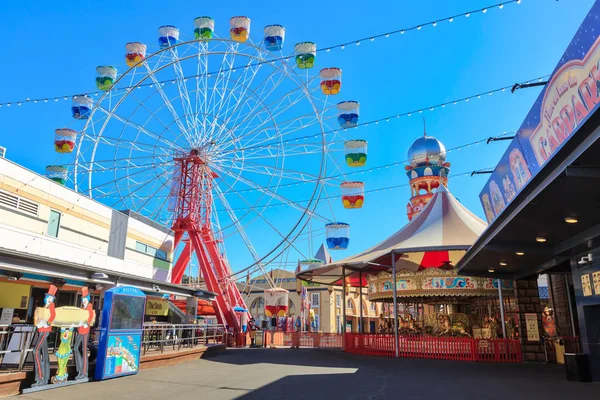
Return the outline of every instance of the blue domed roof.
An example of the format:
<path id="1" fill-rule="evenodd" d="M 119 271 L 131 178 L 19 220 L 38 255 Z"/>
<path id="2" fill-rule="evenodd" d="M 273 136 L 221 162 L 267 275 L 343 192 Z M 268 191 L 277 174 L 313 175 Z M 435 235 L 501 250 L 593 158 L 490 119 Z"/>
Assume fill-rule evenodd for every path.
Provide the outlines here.
<path id="1" fill-rule="evenodd" d="M 410 147 L 407 154 L 407 161 L 413 168 L 428 165 L 436 165 L 440 166 L 445 162 L 446 156 L 446 150 L 444 145 L 440 141 L 433 137 L 429 136 L 424 136 L 417 139 Z"/>

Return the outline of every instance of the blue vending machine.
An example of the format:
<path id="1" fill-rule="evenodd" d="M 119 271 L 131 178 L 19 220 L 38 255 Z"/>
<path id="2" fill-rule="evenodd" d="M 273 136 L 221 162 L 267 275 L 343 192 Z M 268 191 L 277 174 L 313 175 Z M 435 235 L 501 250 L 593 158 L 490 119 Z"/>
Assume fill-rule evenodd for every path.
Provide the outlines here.
<path id="1" fill-rule="evenodd" d="M 105 292 L 100 329 L 100 335 L 95 375 L 95 380 L 102 380 L 138 373 L 141 351 L 142 333 L 145 311 L 146 297 L 144 293 L 135 287 L 115 287 Z"/>

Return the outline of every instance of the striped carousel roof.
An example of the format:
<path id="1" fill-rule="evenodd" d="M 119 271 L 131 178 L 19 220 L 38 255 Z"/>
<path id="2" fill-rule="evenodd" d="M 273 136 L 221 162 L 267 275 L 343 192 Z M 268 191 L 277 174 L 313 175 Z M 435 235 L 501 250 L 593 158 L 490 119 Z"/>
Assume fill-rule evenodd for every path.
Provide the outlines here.
<path id="1" fill-rule="evenodd" d="M 486 228 L 486 223 L 467 209 L 442 185 L 436 192 L 423 211 L 401 229 L 380 243 L 361 253 L 320 267 L 298 273 L 300 279 L 328 284 L 341 284 L 342 267 L 357 272 L 374 273 L 391 268 L 392 253 L 395 254 L 397 270 L 405 270 L 416 271 L 428 268 L 451 269 Z M 350 284 L 359 285 L 357 279 L 350 278 Z M 363 277 L 361 284 L 366 286 L 366 276 Z"/>

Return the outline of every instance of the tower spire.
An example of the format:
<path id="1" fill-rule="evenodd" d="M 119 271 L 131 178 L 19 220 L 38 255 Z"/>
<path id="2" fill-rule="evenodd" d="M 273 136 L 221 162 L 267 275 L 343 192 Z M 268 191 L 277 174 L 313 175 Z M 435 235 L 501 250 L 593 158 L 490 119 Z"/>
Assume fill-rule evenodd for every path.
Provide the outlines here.
<path id="1" fill-rule="evenodd" d="M 423 117 L 424 129 L 424 137 L 426 137 L 426 121 L 425 117 Z"/>

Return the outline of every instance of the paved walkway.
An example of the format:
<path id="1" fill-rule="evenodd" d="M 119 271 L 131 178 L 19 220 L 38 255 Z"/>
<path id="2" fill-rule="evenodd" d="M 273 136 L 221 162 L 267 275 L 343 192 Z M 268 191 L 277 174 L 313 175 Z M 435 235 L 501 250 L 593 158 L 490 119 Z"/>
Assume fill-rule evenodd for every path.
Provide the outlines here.
<path id="1" fill-rule="evenodd" d="M 38 399 L 77 398 L 111 400 L 123 399 L 166 400 L 193 399 L 300 399 L 307 400 L 328 399 L 425 399 L 430 400 L 503 399 L 599 399 L 600 384 L 583 384 L 566 382 L 562 366 L 530 364 L 484 364 L 448 361 L 361 357 L 334 351 L 279 349 L 232 349 L 218 354 L 209 359 L 198 360 L 174 366 L 143 371 L 135 376 L 74 386 L 21 396 L 20 399 Z"/>

